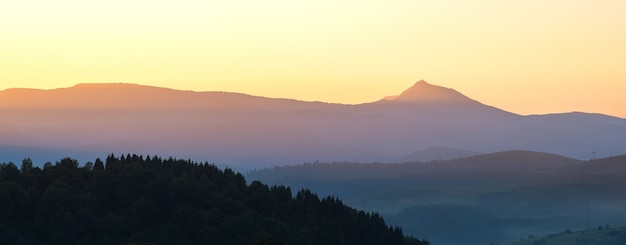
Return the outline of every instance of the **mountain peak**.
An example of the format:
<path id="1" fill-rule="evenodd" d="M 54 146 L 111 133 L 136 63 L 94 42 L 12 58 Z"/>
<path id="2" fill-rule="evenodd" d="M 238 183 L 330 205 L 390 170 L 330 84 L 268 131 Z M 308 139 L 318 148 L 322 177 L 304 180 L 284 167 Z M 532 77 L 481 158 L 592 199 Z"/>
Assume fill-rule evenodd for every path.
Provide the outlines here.
<path id="1" fill-rule="evenodd" d="M 473 100 L 458 92 L 452 89 L 430 84 L 424 80 L 420 80 L 407 90 L 403 91 L 400 95 L 394 96 L 389 96 L 384 98 L 383 100 L 391 101 L 412 102 L 449 103 L 453 103 L 473 101 Z"/>

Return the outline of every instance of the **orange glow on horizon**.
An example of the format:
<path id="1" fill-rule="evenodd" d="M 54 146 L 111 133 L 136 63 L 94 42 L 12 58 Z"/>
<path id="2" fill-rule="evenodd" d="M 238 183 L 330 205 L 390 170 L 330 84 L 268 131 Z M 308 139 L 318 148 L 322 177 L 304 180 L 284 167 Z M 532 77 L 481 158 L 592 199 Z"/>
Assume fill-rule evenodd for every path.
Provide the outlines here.
<path id="1" fill-rule="evenodd" d="M 491 0 L 465 1 L 332 1 L 296 2 L 283 0 L 268 2 L 240 0 L 223 2 L 181 1 L 128 1 L 114 0 L 98 3 L 74 0 L 48 1 L 29 0 L 0 2 L 0 90 L 16 87 L 47 89 L 72 86 L 79 83 L 133 83 L 185 90 L 206 91 L 230 91 L 262 96 L 355 104 L 374 101 L 390 95 L 396 95 L 419 80 L 454 89 L 480 102 L 520 114 L 535 114 L 576 111 L 597 112 L 626 118 L 626 100 L 622 97 L 626 88 L 625 60 L 626 47 L 626 2 L 617 0 L 495 1 Z"/>

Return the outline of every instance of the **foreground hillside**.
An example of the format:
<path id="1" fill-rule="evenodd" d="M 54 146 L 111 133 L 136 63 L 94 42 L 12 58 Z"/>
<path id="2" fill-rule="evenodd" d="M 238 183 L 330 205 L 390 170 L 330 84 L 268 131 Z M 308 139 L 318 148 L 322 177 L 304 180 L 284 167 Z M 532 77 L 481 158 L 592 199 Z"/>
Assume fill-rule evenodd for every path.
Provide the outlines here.
<path id="1" fill-rule="evenodd" d="M 0 244 L 122 244 L 136 242 L 155 244 L 429 244 L 404 236 L 400 228 L 388 226 L 379 215 L 355 210 L 333 197 L 321 198 L 307 190 L 301 190 L 293 197 L 290 188 L 279 186 L 269 187 L 257 181 L 247 184 L 243 176 L 229 169 L 221 170 L 212 165 L 195 163 L 188 161 L 131 155 L 116 157 L 111 155 L 104 162 L 99 159 L 80 168 L 76 160 L 65 158 L 53 164 L 48 163 L 41 169 L 33 166 L 29 159 L 25 159 L 19 169 L 14 163 L 0 164 Z"/>

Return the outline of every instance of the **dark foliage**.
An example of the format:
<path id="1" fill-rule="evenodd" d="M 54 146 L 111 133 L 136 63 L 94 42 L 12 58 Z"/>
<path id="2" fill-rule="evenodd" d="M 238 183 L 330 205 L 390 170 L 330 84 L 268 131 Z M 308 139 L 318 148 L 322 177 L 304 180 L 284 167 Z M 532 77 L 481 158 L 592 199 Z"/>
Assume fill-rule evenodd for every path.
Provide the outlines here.
<path id="1" fill-rule="evenodd" d="M 247 185 L 243 176 L 229 169 L 221 170 L 207 163 L 200 164 L 189 161 L 132 155 L 116 157 L 111 154 L 104 162 L 99 159 L 82 167 L 74 159 L 66 158 L 52 164 L 46 164 L 43 169 L 32 166 L 30 159 L 25 159 L 20 169 L 14 163 L 0 164 L 0 244 L 241 244 L 429 244 L 424 241 L 404 237 L 401 229 L 388 226 L 378 214 L 367 213 L 350 208 L 334 197 L 320 198 L 309 190 L 301 190 L 293 197 L 290 188 L 282 186 L 268 186 L 256 181 Z"/>

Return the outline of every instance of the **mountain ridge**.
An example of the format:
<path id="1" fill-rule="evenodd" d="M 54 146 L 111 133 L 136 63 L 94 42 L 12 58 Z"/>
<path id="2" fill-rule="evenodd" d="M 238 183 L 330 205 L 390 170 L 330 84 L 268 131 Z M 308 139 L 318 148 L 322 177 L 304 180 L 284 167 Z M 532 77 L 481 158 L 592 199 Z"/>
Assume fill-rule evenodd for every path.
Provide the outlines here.
<path id="1" fill-rule="evenodd" d="M 335 103 L 312 100 L 301 100 L 289 98 L 259 96 L 250 94 L 236 92 L 222 91 L 206 91 L 184 90 L 165 87 L 137 84 L 138 83 L 79 83 L 73 86 L 49 89 L 23 88 L 10 88 L 0 91 L 0 93 L 4 96 L 0 97 L 0 102 L 7 97 L 14 96 L 10 99 L 15 99 L 17 93 L 22 93 L 18 96 L 33 96 L 33 94 L 39 96 L 65 92 L 73 90 L 83 90 L 83 92 L 95 92 L 89 90 L 101 90 L 97 92 L 118 93 L 141 90 L 145 93 L 146 92 L 154 93 L 159 92 L 188 93 L 192 93 L 197 96 L 200 95 L 215 95 L 244 96 L 259 99 L 272 99 L 306 103 L 319 103 L 341 105 L 360 105 L 379 102 L 382 100 L 353 104 Z M 443 97 L 447 96 L 457 102 L 464 102 L 475 101 L 452 89 L 429 84 L 425 80 L 421 80 L 398 96 L 388 96 L 384 98 L 397 97 L 396 101 L 427 102 L 431 102 L 441 103 L 452 102 Z M 429 97 L 422 99 L 419 98 L 420 95 L 429 95 Z M 432 95 L 433 92 L 437 94 Z"/>
<path id="2" fill-rule="evenodd" d="M 72 90 L 73 89 L 105 89 L 113 91 L 120 89 L 144 89 L 166 91 L 178 93 L 192 93 L 198 95 L 219 95 L 240 96 L 268 100 L 278 100 L 307 103 L 314 103 L 351 106 L 391 102 L 428 103 L 446 103 L 471 102 L 490 107 L 513 114 L 528 117 L 533 117 L 553 115 L 572 115 L 579 114 L 601 116 L 605 116 L 625 120 L 626 118 L 622 118 L 618 116 L 593 112 L 574 111 L 566 112 L 554 112 L 542 114 L 534 114 L 522 115 L 504 110 L 494 106 L 486 105 L 463 94 L 453 89 L 432 84 L 422 79 L 398 95 L 394 95 L 386 96 L 379 100 L 354 104 L 328 102 L 316 100 L 303 100 L 285 97 L 272 97 L 249 94 L 239 92 L 223 91 L 205 91 L 187 90 L 134 83 L 78 83 L 72 86 L 48 89 L 28 88 L 23 88 L 17 87 L 0 90 L 0 107 L 6 107 L 7 98 L 16 99 L 14 93 L 21 93 L 47 93 Z M 435 91 L 435 96 L 420 98 L 420 95 Z M 449 100 L 442 98 L 447 96 Z"/>
<path id="3" fill-rule="evenodd" d="M 413 152 L 402 159 L 403 162 L 427 162 L 434 161 L 449 160 L 457 158 L 483 154 L 478 152 L 461 149 L 450 148 L 448 147 L 435 146 Z"/>
<path id="4" fill-rule="evenodd" d="M 235 97 L 245 97 L 253 99 L 266 100 L 275 100 L 288 101 L 296 103 L 309 103 L 335 105 L 350 106 L 366 105 L 391 102 L 402 103 L 444 104 L 465 103 L 474 103 L 513 114 L 528 117 L 581 115 L 598 116 L 604 116 L 624 120 L 626 120 L 626 118 L 605 114 L 592 112 L 574 111 L 568 112 L 555 112 L 543 114 L 536 114 L 522 115 L 504 110 L 494 106 L 486 105 L 463 94 L 453 89 L 432 84 L 422 79 L 398 95 L 394 95 L 386 96 L 379 100 L 354 104 L 328 102 L 316 100 L 302 100 L 284 97 L 269 97 L 243 93 L 239 92 L 221 91 L 206 91 L 186 90 L 157 86 L 134 83 L 78 83 L 72 86 L 48 89 L 28 88 L 8 88 L 0 91 L 0 107 L 7 107 L 7 105 L 16 106 L 15 104 L 6 103 L 10 100 L 18 100 L 24 104 L 29 105 L 28 101 L 32 101 L 34 92 L 38 96 L 59 92 L 65 92 L 77 89 L 100 90 L 104 89 L 110 92 L 120 92 L 120 90 L 139 89 L 143 92 L 148 91 L 152 91 L 171 92 L 181 94 L 190 93 L 196 96 L 214 96 L 219 95 Z M 27 96 L 22 99 L 16 98 Z M 38 106 L 44 104 L 39 102 Z M 20 92 L 19 96 L 14 95 Z"/>
<path id="5" fill-rule="evenodd" d="M 433 85 L 423 80 L 420 80 L 411 87 L 403 91 L 400 95 L 392 96 L 388 96 L 382 99 L 384 100 L 402 102 L 407 102 L 438 103 L 460 103 L 477 102 L 457 91 L 453 89 L 441 87 L 442 86 Z"/>
<path id="6" fill-rule="evenodd" d="M 593 149 L 604 155 L 624 154 L 619 145 L 626 145 L 626 120 L 594 114 L 574 114 L 522 116 L 480 103 L 452 90 L 419 81 L 405 94 L 409 99 L 434 89 L 437 99 L 440 92 L 453 95 L 456 99 L 434 101 L 393 101 L 383 100 L 354 105 L 269 98 L 229 92 L 194 92 L 132 84 L 82 84 L 68 88 L 48 90 L 16 89 L 0 91 L 0 124 L 7 130 L 0 130 L 0 145 L 18 145 L 42 148 L 48 147 L 79 149 L 88 146 L 100 155 L 120 151 L 170 154 L 177 156 L 190 156 L 232 164 L 252 163 L 266 165 L 316 161 L 328 161 L 393 162 L 419 149 L 437 146 L 481 152 L 492 152 L 513 149 L 544 151 L 581 159 L 587 158 Z M 16 91 L 27 91 L 29 95 L 20 96 Z M 25 156 L 15 156 L 18 161 Z"/>

